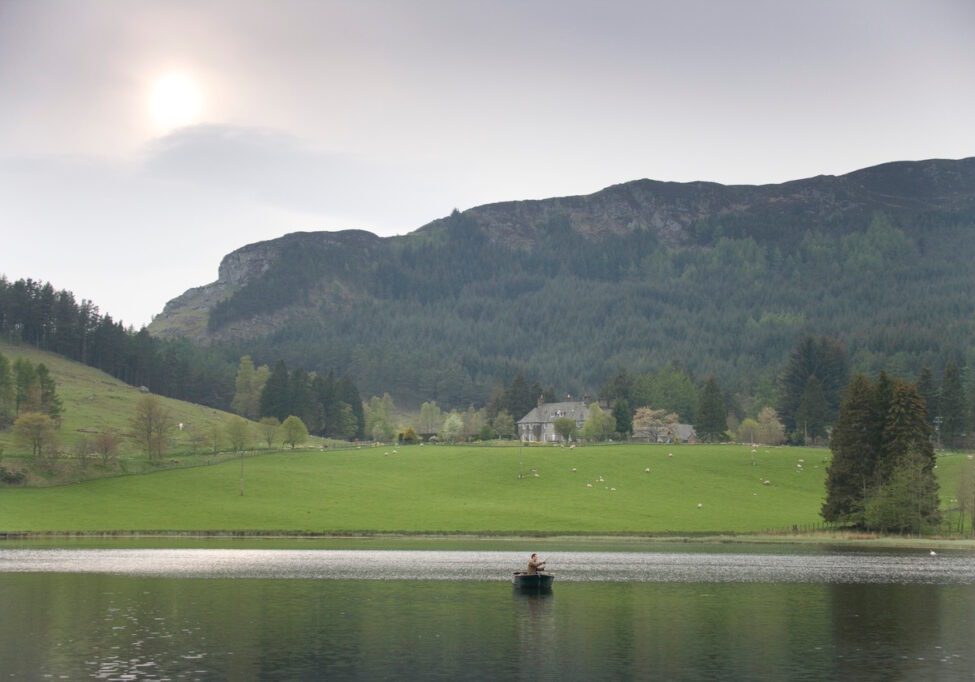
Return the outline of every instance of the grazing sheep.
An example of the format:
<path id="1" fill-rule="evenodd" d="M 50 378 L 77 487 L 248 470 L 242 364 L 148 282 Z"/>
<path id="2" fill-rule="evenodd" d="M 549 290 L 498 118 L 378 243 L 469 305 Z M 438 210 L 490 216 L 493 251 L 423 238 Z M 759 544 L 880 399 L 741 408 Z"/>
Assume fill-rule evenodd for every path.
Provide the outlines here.
<path id="1" fill-rule="evenodd" d="M 616 491 L 616 488 L 614 487 L 612 488 L 610 488 L 611 493 Z"/>
<path id="2" fill-rule="evenodd" d="M 770 481 L 768 480 L 764 480 L 763 483 L 763 485 L 770 485 Z"/>
<path id="3" fill-rule="evenodd" d="M 649 467 L 648 467 L 646 468 L 645 469 L 645 473 L 650 473 L 650 471 L 651 471 Z"/>
<path id="4" fill-rule="evenodd" d="M 571 470 L 572 472 L 576 472 L 577 470 L 574 466 Z"/>
<path id="5" fill-rule="evenodd" d="M 703 508 L 703 504 L 698 502 L 697 507 L 699 509 Z"/>
<path id="6" fill-rule="evenodd" d="M 586 486 L 587 488 L 591 488 L 594 486 L 590 483 L 587 483 Z"/>

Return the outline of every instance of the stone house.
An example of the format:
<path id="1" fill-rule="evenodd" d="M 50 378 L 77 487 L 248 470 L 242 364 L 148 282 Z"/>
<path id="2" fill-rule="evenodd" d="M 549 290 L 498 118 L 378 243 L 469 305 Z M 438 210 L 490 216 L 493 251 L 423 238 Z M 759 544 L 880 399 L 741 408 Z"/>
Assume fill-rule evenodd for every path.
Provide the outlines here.
<path id="1" fill-rule="evenodd" d="M 589 408 L 583 401 L 544 403 L 533 408 L 530 412 L 517 422 L 518 434 L 520 439 L 524 442 L 559 442 L 563 439 L 555 432 L 554 421 L 560 418 L 570 418 L 576 422 L 577 429 L 581 430 L 589 414 Z"/>
<path id="2" fill-rule="evenodd" d="M 697 443 L 697 437 L 693 425 L 677 423 L 663 424 L 650 427 L 635 428 L 631 437 L 631 441 L 654 443 Z"/>

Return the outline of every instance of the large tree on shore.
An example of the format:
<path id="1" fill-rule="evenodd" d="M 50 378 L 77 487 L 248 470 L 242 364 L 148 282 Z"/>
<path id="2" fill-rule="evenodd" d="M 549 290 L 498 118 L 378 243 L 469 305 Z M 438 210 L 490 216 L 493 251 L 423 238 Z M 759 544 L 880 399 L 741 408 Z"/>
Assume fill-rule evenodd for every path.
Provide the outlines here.
<path id="1" fill-rule="evenodd" d="M 874 472 L 879 454 L 877 431 L 883 426 L 877 415 L 876 389 L 864 375 L 856 375 L 848 387 L 831 438 L 832 460 L 827 470 L 827 496 L 821 511 L 823 518 L 831 522 L 853 523 L 860 526 L 863 522 L 864 504 L 869 491 L 874 484 Z"/>
<path id="2" fill-rule="evenodd" d="M 882 530 L 920 531 L 933 525 L 939 520 L 937 480 L 934 475 L 935 458 L 924 402 L 915 385 L 889 380 L 883 373 L 875 385 L 862 376 L 854 378 L 847 390 L 831 439 L 832 461 L 828 469 L 826 487 L 827 497 L 821 511 L 823 518 L 829 521 Z"/>

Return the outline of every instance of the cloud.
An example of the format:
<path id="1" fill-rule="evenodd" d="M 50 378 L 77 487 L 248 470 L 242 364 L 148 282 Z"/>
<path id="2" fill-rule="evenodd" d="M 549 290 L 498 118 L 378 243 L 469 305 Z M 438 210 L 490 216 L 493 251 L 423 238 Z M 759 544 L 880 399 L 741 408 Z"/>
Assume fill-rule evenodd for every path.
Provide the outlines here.
<path id="1" fill-rule="evenodd" d="M 0 258 L 0 271 L 14 278 L 52 279 L 57 272 L 55 284 L 91 299 L 106 312 L 136 324 L 145 323 L 167 301 L 188 288 L 212 281 L 221 257 L 240 246 L 298 230 L 370 229 L 385 234 L 409 231 L 450 211 L 451 206 L 437 206 L 452 190 L 418 179 L 429 174 L 387 167 L 315 149 L 298 138 L 271 130 L 221 126 L 202 126 L 180 130 L 149 144 L 134 160 L 118 161 L 88 157 L 57 156 L 0 160 L 0 231 L 6 246 Z"/>

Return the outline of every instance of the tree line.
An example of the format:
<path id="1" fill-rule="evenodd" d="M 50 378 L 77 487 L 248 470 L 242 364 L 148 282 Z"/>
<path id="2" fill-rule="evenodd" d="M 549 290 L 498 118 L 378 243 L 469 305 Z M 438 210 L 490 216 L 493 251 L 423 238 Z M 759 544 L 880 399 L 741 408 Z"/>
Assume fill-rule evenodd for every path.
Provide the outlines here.
<path id="1" fill-rule="evenodd" d="M 0 274 L 0 336 L 16 343 L 23 343 L 52 352 L 101 370 L 131 385 L 147 387 L 155 393 L 223 409 L 229 408 L 233 390 L 233 365 L 226 351 L 218 346 L 200 347 L 186 340 L 161 340 L 150 335 L 145 328 L 136 331 L 106 314 L 101 314 L 97 306 L 88 300 L 78 301 L 72 292 L 64 289 L 56 290 L 51 284 L 29 279 L 22 279 L 12 282 Z"/>

